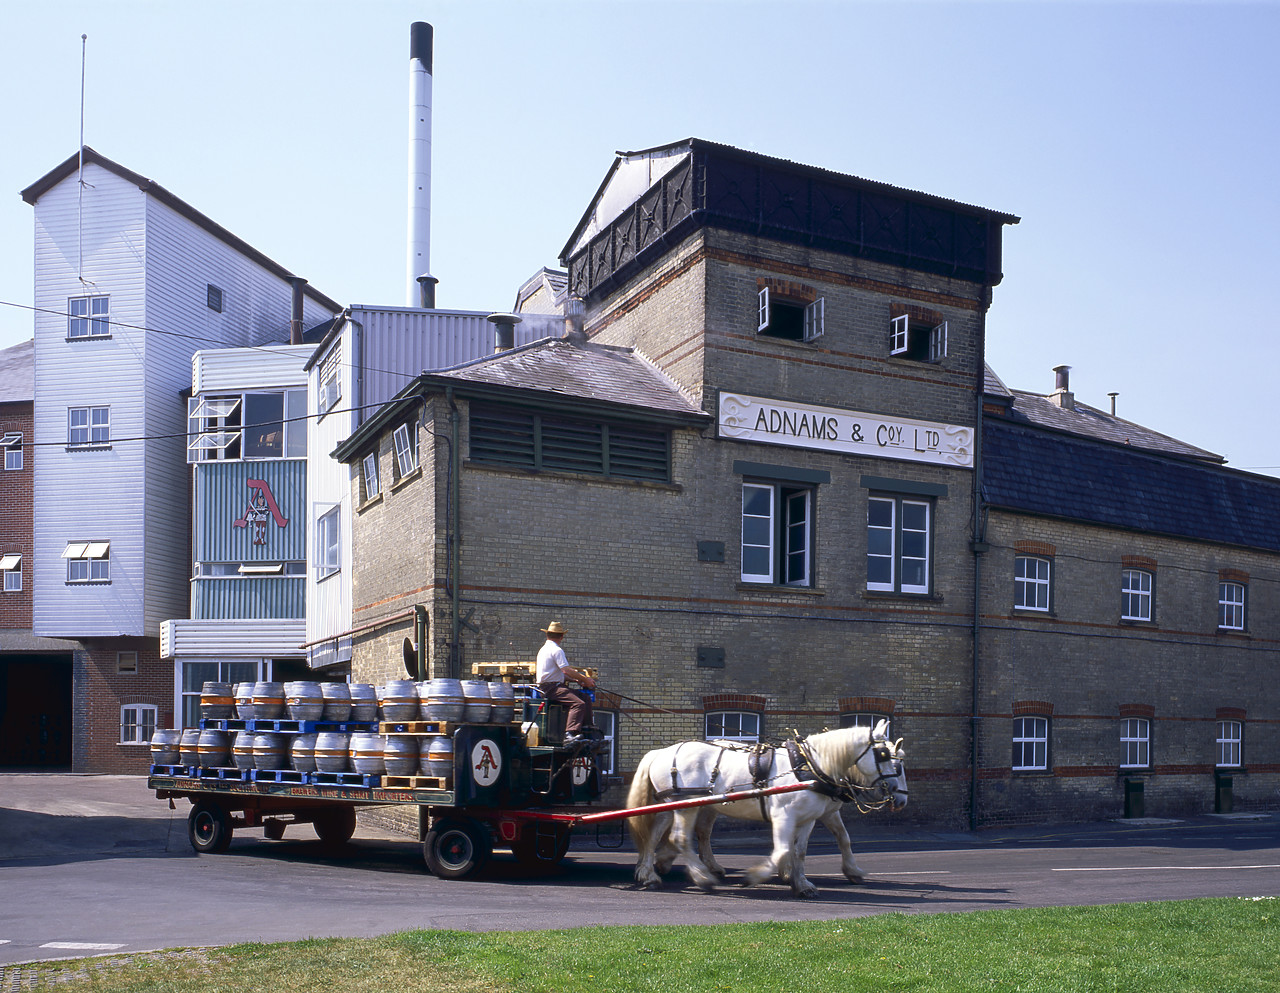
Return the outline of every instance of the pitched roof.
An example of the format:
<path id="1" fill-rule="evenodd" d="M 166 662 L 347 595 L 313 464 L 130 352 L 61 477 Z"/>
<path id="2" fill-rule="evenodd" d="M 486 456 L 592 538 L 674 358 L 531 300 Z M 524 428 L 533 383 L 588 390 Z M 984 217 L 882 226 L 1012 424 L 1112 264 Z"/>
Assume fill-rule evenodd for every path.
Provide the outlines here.
<path id="1" fill-rule="evenodd" d="M 1095 523 L 1119 528 L 1234 545 L 1280 551 L 1280 480 L 1238 471 L 1200 459 L 1175 458 L 1134 445 L 1126 446 L 992 417 L 983 419 L 983 499 L 992 506 L 1033 514 Z"/>
<path id="2" fill-rule="evenodd" d="M 34 400 L 34 338 L 10 347 L 0 350 L 0 402 L 30 402 Z"/>

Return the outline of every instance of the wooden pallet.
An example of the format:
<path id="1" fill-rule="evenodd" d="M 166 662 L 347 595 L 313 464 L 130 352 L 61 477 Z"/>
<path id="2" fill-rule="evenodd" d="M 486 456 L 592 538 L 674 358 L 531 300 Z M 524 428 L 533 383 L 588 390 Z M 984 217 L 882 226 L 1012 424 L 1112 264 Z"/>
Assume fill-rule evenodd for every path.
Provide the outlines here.
<path id="1" fill-rule="evenodd" d="M 458 726 L 456 722 L 452 724 L 442 721 L 421 721 L 393 722 L 383 721 L 378 726 L 378 733 L 385 735 L 389 734 L 410 735 L 447 735 Z"/>
<path id="2" fill-rule="evenodd" d="M 472 675 L 482 678 L 507 682 L 532 682 L 535 677 L 535 670 L 527 663 L 472 663 Z"/>
<path id="3" fill-rule="evenodd" d="M 397 788 L 447 791 L 449 781 L 447 777 L 418 776 L 384 776 L 382 782 L 383 788 Z"/>

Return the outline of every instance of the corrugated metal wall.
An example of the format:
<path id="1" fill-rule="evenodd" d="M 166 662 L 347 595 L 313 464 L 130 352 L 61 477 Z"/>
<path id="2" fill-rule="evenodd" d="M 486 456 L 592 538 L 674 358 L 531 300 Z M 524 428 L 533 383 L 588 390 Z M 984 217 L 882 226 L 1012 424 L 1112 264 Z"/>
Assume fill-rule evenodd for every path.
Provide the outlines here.
<path id="1" fill-rule="evenodd" d="M 246 576 L 238 577 L 195 579 L 192 584 L 192 615 L 197 620 L 248 619 L 303 619 L 305 615 L 305 576 Z"/>
<path id="2" fill-rule="evenodd" d="M 200 463 L 195 467 L 196 500 L 195 531 L 193 552 L 196 562 L 274 562 L 306 560 L 306 462 L 302 460 L 243 461 Z M 251 501 L 257 499 L 262 490 L 250 486 L 251 480 L 264 482 L 286 524 L 280 525 L 269 511 L 260 531 L 252 521 L 237 527 L 235 521 L 245 519 Z M 262 544 L 255 543 L 255 535 L 263 540 Z"/>

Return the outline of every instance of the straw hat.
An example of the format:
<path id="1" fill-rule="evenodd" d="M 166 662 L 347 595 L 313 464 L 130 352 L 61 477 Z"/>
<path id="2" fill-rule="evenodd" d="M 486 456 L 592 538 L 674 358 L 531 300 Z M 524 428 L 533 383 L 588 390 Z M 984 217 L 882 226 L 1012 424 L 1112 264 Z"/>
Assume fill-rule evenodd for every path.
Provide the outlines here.
<path id="1" fill-rule="evenodd" d="M 541 628 L 540 630 L 549 635 L 562 635 L 567 634 L 567 630 L 561 622 L 557 621 L 552 621 L 547 628 Z"/>

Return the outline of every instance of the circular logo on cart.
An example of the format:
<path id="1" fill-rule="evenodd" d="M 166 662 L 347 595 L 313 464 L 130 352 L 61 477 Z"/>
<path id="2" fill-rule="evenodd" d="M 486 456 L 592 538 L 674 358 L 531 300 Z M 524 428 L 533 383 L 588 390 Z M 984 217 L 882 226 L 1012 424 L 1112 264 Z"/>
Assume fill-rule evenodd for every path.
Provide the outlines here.
<path id="1" fill-rule="evenodd" d="M 479 786 L 489 786 L 498 781 L 502 768 L 502 757 L 500 747 L 491 739 L 485 738 L 478 741 L 471 750 L 472 777 Z"/>
<path id="2" fill-rule="evenodd" d="M 575 786 L 582 786 L 587 782 L 590 771 L 590 762 L 586 757 L 580 756 L 573 761 L 571 773 L 572 777 L 572 781 Z"/>

